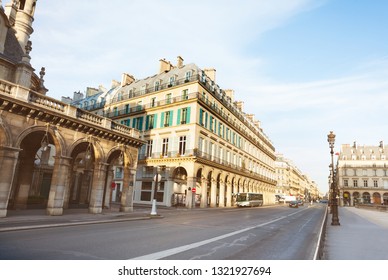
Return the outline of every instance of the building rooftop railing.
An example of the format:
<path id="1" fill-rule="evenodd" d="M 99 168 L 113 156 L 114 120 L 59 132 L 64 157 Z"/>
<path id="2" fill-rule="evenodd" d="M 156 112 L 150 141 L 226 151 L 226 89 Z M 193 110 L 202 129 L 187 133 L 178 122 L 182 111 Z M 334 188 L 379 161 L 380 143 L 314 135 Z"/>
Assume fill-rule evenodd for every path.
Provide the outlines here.
<path id="1" fill-rule="evenodd" d="M 75 121 L 80 120 L 107 129 L 133 137 L 138 139 L 140 136 L 140 132 L 136 130 L 114 122 L 110 119 L 94 114 L 50 97 L 12 83 L 0 79 L 0 95 L 10 97 L 26 106 L 31 105 L 41 108 L 41 112 L 50 112 L 53 114 L 58 114 L 64 117 L 71 118 Z"/>

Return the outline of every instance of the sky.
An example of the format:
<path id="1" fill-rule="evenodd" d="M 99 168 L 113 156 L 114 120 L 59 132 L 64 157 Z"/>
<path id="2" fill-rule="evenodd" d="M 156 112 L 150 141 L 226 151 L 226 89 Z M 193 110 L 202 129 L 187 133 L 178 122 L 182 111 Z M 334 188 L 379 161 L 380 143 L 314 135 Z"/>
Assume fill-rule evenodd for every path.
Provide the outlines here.
<path id="1" fill-rule="evenodd" d="M 316 182 L 323 193 L 328 190 L 329 165 L 331 161 L 327 135 L 332 130 L 336 135 L 335 152 L 340 151 L 340 144 L 378 145 L 381 140 L 388 144 L 388 19 L 388 1 L 382 0 L 253 0 L 225 1 L 129 0 L 89 1 L 85 0 L 49 1 L 40 0 L 37 4 L 33 26 L 31 62 L 37 71 L 42 67 L 46 67 L 45 85 L 49 90 L 48 95 L 58 99 L 64 96 L 72 96 L 75 91 L 85 91 L 87 87 L 97 87 L 101 85 L 109 89 L 113 80 L 120 80 L 122 73 L 129 73 L 139 80 L 154 75 L 159 69 L 159 59 L 164 58 L 175 64 L 177 56 L 181 56 L 185 63 L 194 63 L 201 68 L 216 68 L 216 83 L 223 89 L 234 89 L 236 100 L 244 101 L 244 112 L 255 115 L 255 119 L 260 121 L 265 134 L 269 137 L 278 153 L 293 161 L 300 171 Z"/>

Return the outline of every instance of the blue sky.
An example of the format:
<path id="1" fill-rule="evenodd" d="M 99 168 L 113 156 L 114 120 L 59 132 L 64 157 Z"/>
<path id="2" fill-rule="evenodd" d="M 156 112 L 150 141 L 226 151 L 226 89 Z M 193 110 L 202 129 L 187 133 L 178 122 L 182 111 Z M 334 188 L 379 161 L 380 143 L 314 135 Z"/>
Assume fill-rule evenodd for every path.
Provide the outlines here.
<path id="1" fill-rule="evenodd" d="M 38 1 L 34 24 L 32 63 L 35 68 L 46 67 L 45 85 L 49 90 L 48 95 L 59 99 L 63 96 L 72 96 L 74 91 L 84 91 L 87 87 L 110 86 L 112 79 L 120 80 L 122 72 L 129 73 L 140 79 L 153 75 L 158 71 L 159 59 L 164 58 L 175 63 L 177 55 L 183 56 L 185 63 L 195 63 L 202 68 L 214 67 L 217 71 L 217 83 L 224 89 L 235 89 L 235 99 L 245 101 L 244 112 L 254 114 L 275 146 L 276 150 L 292 160 L 301 171 L 317 182 L 322 191 L 327 191 L 330 159 L 327 135 L 331 129 L 337 134 L 336 150 L 340 150 L 340 144 L 357 142 L 361 145 L 378 145 L 382 139 L 388 144 L 388 124 L 386 115 L 388 100 L 388 16 L 388 1 L 344 0 L 286 0 L 196 1 L 186 2 L 174 0 L 161 1 L 153 0 L 130 0 L 90 1 L 68 0 L 64 6 L 63 1 Z"/>

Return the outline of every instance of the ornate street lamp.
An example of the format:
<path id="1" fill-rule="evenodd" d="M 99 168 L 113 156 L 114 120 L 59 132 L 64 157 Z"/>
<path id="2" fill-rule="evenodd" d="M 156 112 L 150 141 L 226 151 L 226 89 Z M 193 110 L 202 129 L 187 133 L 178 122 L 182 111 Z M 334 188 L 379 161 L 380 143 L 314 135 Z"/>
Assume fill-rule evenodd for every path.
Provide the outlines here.
<path id="1" fill-rule="evenodd" d="M 332 180 L 331 185 L 332 195 L 331 199 L 332 215 L 332 221 L 331 225 L 340 225 L 339 221 L 338 212 L 337 192 L 334 168 L 334 162 L 333 155 L 334 157 L 334 152 L 335 134 L 331 130 L 329 135 L 328 133 L 328 140 L 330 149 L 331 157 L 331 166 L 332 170 L 331 172 Z"/>

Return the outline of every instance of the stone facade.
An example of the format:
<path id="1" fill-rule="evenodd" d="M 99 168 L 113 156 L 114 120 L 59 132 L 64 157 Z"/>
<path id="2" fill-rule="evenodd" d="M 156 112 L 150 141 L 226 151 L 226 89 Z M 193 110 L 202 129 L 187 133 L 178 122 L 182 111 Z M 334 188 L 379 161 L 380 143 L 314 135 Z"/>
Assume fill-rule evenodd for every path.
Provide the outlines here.
<path id="1" fill-rule="evenodd" d="M 276 154 L 277 158 L 276 159 L 275 166 L 277 177 L 276 195 L 281 196 L 294 196 L 299 199 L 303 199 L 307 201 L 316 200 L 320 198 L 321 196 L 319 192 L 317 184 L 306 175 L 301 172 L 290 159 L 285 158 L 283 154 Z"/>
<path id="2" fill-rule="evenodd" d="M 341 206 L 353 206 L 358 203 L 365 204 L 374 204 L 378 205 L 383 204 L 388 205 L 388 161 L 387 156 L 388 150 L 388 146 L 383 144 L 383 142 L 376 146 L 368 145 L 358 145 L 355 141 L 353 145 L 347 144 L 341 145 L 341 150 L 338 156 L 338 160 L 336 170 L 336 178 L 340 193 L 339 196 Z"/>
<path id="3" fill-rule="evenodd" d="M 234 100 L 234 90 L 222 90 L 216 83 L 216 69 L 201 69 L 193 63 L 185 64 L 182 58 L 178 57 L 176 65 L 164 59 L 160 60 L 159 71 L 150 77 L 138 80 L 128 74 L 124 74 L 120 83 L 113 83 L 110 90 L 99 89 L 95 94 L 74 102 L 73 105 L 87 109 L 100 116 L 108 117 L 126 126 L 138 129 L 141 133 L 141 139 L 147 143 L 140 150 L 134 197 L 136 203 L 149 204 L 155 197 L 158 204 L 166 206 L 179 205 L 205 207 L 229 207 L 233 205 L 235 196 L 238 192 L 258 192 L 264 194 L 264 204 L 271 204 L 275 202 L 275 148 L 260 126 L 260 122 L 254 119 L 254 116 L 243 111 L 243 102 Z M 161 174 L 161 179 L 155 189 L 155 173 Z"/>
<path id="4" fill-rule="evenodd" d="M 71 207 L 86 207 L 92 213 L 101 213 L 105 207 L 110 207 L 110 198 L 112 191 L 113 172 L 116 165 L 123 169 L 122 184 L 122 191 L 120 199 L 121 211 L 130 211 L 133 206 L 133 192 L 139 147 L 144 144 L 138 131 L 115 122 L 110 119 L 95 115 L 45 95 L 47 90 L 44 86 L 45 69 L 42 67 L 38 77 L 30 63 L 32 23 L 37 1 L 29 0 L 13 1 L 4 8 L 0 6 L 0 178 L 0 217 L 6 217 L 8 209 L 46 208 L 48 215 L 62 215 L 64 210 Z"/>

